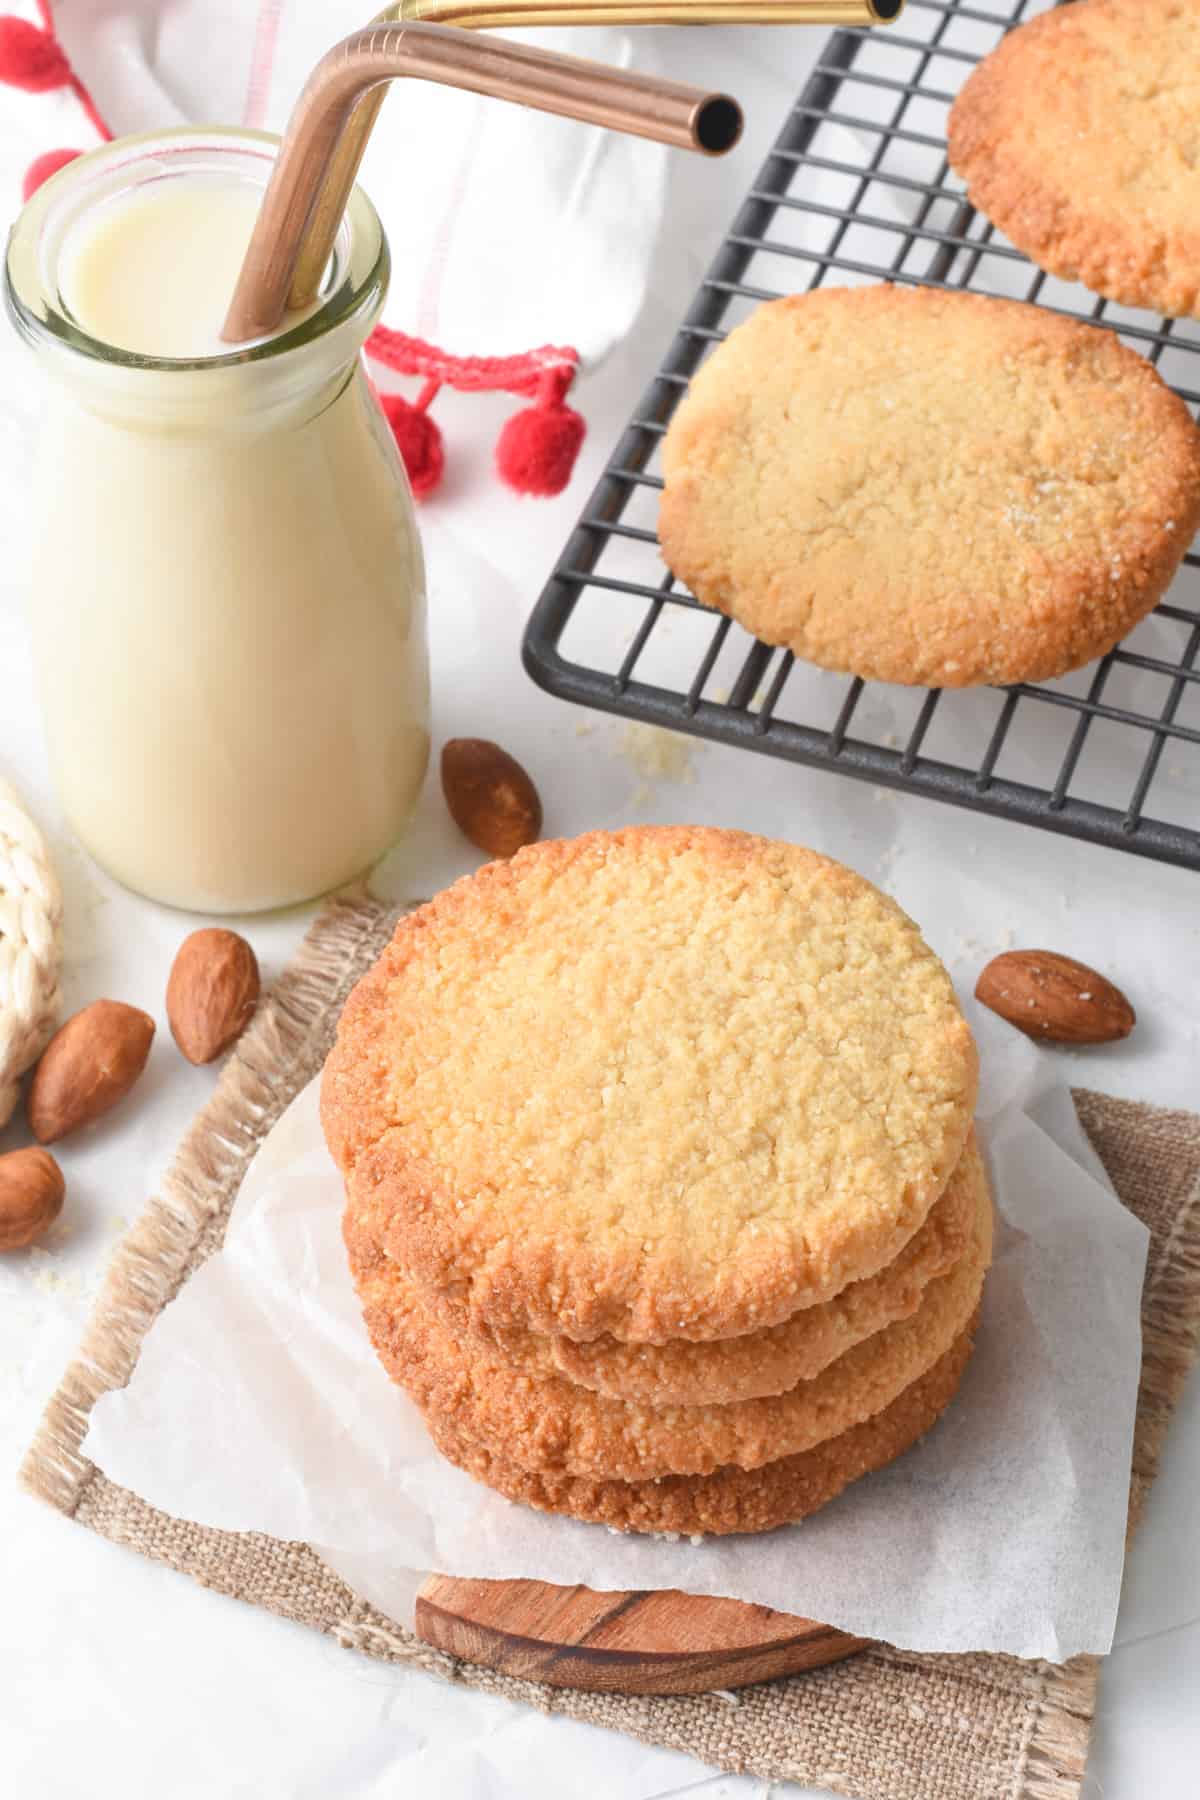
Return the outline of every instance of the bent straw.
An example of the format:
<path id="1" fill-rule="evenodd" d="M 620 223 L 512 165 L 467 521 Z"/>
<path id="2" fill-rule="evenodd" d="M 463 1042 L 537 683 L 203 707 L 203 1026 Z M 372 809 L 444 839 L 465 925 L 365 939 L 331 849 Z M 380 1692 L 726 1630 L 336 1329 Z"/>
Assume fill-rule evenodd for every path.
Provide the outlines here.
<path id="1" fill-rule="evenodd" d="M 239 343 L 272 333 L 286 312 L 303 243 L 353 113 L 379 85 L 403 77 L 429 80 L 710 154 L 722 154 L 738 140 L 742 123 L 740 108 L 727 96 L 441 25 L 407 23 L 366 27 L 343 40 L 318 63 L 291 116 L 259 213 L 221 336 L 226 342 Z M 330 248 L 342 213 L 333 218 Z"/>
<path id="2" fill-rule="evenodd" d="M 380 13 L 374 23 L 432 21 L 468 29 L 555 25 L 672 24 L 805 24 L 866 26 L 894 21 L 904 9 L 905 0 L 400 0 Z M 303 241 L 288 301 L 289 310 L 307 307 L 316 297 L 372 128 L 387 90 L 380 88 L 363 97 L 334 152 Z"/>

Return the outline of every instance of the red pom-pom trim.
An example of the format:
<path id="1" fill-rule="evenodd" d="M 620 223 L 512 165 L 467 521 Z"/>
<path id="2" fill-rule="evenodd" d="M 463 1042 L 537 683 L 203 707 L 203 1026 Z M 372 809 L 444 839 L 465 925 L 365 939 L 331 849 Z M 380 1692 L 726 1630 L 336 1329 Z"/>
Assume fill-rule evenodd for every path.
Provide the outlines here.
<path id="1" fill-rule="evenodd" d="M 497 442 L 497 467 L 503 480 L 519 493 L 555 494 L 567 487 L 587 426 L 564 402 L 579 365 L 578 350 L 547 344 L 519 356 L 455 356 L 422 339 L 376 325 L 366 352 L 399 373 L 426 376 L 415 404 L 398 394 L 379 394 L 416 500 L 426 499 L 443 479 L 446 457 L 441 432 L 427 411 L 444 381 L 463 392 L 508 392 L 528 395 L 534 402 L 508 421 Z M 103 142 L 112 141 L 112 133 L 59 45 L 49 0 L 37 0 L 42 27 L 9 13 L 0 14 L 0 82 L 36 94 L 47 94 L 56 88 L 70 88 Z M 81 149 L 50 149 L 30 163 L 22 183 L 22 197 L 29 201 L 45 181 L 82 155 Z"/>
<path id="2" fill-rule="evenodd" d="M 45 153 L 38 157 L 29 165 L 22 182 L 22 198 L 27 202 L 42 185 L 61 169 L 84 153 L 79 149 L 57 149 Z"/>
<path id="3" fill-rule="evenodd" d="M 31 92 L 46 92 L 71 84 L 73 74 L 68 60 L 54 37 L 25 19 L 12 15 L 2 15 L 0 19 L 0 82 Z"/>
<path id="4" fill-rule="evenodd" d="M 445 463 L 443 439 L 439 427 L 425 410 L 436 393 L 439 384 L 430 382 L 414 404 L 397 394 L 381 394 L 379 398 L 406 469 L 414 497 L 423 500 L 434 491 L 442 479 Z"/>
<path id="5" fill-rule="evenodd" d="M 444 382 L 463 392 L 505 391 L 532 397 L 536 402 L 507 421 L 496 447 L 496 465 L 503 479 L 518 492 L 546 496 L 558 495 L 568 483 L 586 430 L 582 417 L 563 403 L 579 364 L 576 350 L 548 345 L 515 357 L 458 357 L 424 341 L 380 326 L 371 335 L 366 352 L 400 373 L 423 375 L 426 383 L 414 404 L 398 395 L 379 395 L 416 499 L 424 499 L 436 489 L 444 474 L 445 454 L 441 432 L 426 410 Z M 0 82 L 34 93 L 70 87 L 99 136 L 107 143 L 113 136 L 86 87 L 75 75 L 56 38 L 50 0 L 36 0 L 43 28 L 14 15 L 0 15 Z M 27 202 L 43 183 L 84 152 L 70 149 L 47 151 L 28 166 L 21 187 Z"/>
<path id="6" fill-rule="evenodd" d="M 522 355 L 488 358 L 455 356 L 426 341 L 378 325 L 367 342 L 367 355 L 399 373 L 424 376 L 427 384 L 416 404 L 422 413 L 441 383 L 463 392 L 509 392 L 530 398 L 536 403 L 508 421 L 496 446 L 496 465 L 503 479 L 518 492 L 547 496 L 561 492 L 569 480 L 586 430 L 583 419 L 563 403 L 578 370 L 579 358 L 575 349 L 547 345 Z"/>
<path id="7" fill-rule="evenodd" d="M 585 422 L 579 413 L 558 401 L 522 409 L 505 423 L 496 446 L 496 464 L 502 479 L 517 492 L 549 498 L 563 491 L 569 482 L 586 430 Z"/>

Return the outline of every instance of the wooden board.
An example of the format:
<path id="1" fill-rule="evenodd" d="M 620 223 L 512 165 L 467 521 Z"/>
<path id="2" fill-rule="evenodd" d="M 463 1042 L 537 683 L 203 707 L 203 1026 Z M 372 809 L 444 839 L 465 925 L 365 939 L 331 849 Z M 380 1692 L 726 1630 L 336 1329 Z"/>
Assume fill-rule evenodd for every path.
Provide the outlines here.
<path id="1" fill-rule="evenodd" d="M 522 1580 L 492 1581 L 451 1578 L 434 1574 L 426 1580 L 416 1600 L 416 1631 L 425 1642 L 456 1656 L 516 1676 L 553 1685 L 626 1694 L 691 1694 L 750 1685 L 842 1660 L 867 1647 L 867 1642 L 805 1619 L 732 1600 L 689 1595 L 675 1590 L 608 1592 Z"/>

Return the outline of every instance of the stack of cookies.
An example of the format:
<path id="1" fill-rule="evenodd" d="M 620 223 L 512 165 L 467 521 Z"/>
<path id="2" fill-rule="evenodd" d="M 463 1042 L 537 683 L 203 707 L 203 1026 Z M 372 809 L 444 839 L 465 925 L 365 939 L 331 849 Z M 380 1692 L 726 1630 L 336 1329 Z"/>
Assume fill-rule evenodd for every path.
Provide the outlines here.
<path id="1" fill-rule="evenodd" d="M 977 1083 L 974 1045 L 945 971 L 900 908 L 848 869 L 806 850 L 731 831 L 647 827 L 535 845 L 464 880 L 401 922 L 390 948 L 350 998 L 323 1081 L 323 1126 L 346 1183 L 345 1237 L 370 1336 L 383 1365 L 416 1401 L 441 1452 L 513 1500 L 627 1529 L 711 1534 L 761 1530 L 803 1517 L 913 1444 L 952 1399 L 967 1359 L 991 1247 L 992 1205 L 971 1124 Z"/>

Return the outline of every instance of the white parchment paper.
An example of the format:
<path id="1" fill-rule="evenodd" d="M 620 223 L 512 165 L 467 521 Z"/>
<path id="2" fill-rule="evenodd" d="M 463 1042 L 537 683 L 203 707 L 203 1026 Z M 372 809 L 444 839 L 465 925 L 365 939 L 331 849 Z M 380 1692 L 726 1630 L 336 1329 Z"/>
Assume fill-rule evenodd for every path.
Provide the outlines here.
<path id="1" fill-rule="evenodd" d="M 492 1578 L 525 1576 L 604 1589 L 670 1587 L 761 1602 L 909 1648 L 938 1651 L 985 1649 L 1056 1658 L 1109 1648 L 1119 1592 L 1140 1350 L 1139 1301 L 1148 1233 L 1116 1200 L 1047 1055 L 976 1010 L 985 1073 L 981 1120 L 1001 1214 L 981 1331 L 959 1398 L 925 1441 L 890 1468 L 859 1482 L 810 1521 L 758 1537 L 696 1541 L 632 1536 L 515 1507 L 440 1460 L 415 1409 L 378 1367 L 363 1330 L 340 1239 L 341 1187 L 320 1135 L 315 1083 L 298 1097 L 255 1159 L 232 1215 L 225 1248 L 195 1275 L 152 1328 L 129 1387 L 100 1399 L 84 1449 L 114 1479 L 163 1509 L 207 1525 L 310 1541 L 362 1595 L 405 1622 L 425 1570 Z"/>

